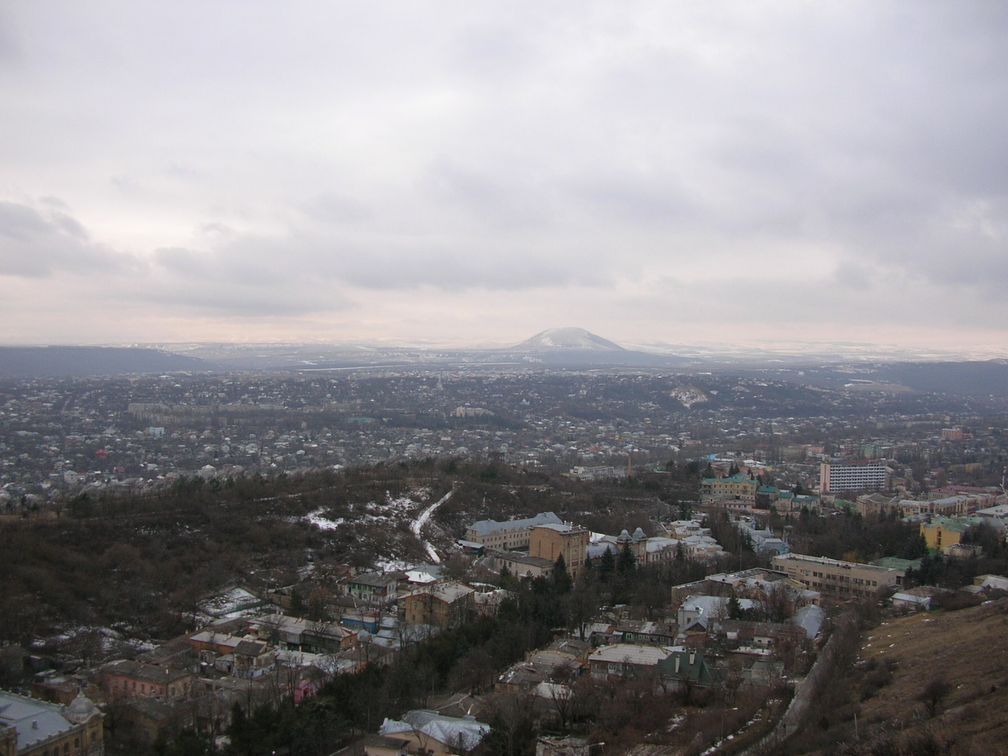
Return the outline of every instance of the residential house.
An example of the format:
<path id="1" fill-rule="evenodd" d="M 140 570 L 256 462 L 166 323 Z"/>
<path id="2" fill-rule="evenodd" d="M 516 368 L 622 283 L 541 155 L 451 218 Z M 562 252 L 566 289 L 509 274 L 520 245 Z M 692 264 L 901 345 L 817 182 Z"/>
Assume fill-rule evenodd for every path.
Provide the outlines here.
<path id="1" fill-rule="evenodd" d="M 270 614 L 255 618 L 250 624 L 253 631 L 258 638 L 275 644 L 282 648 L 315 653 L 333 653 L 351 648 L 357 643 L 357 633 L 339 623 L 324 621 L 318 621 L 278 614 Z"/>
<path id="2" fill-rule="evenodd" d="M 429 756 L 444 756 L 474 750 L 490 731 L 490 725 L 478 721 L 472 717 L 450 717 L 428 710 L 412 710 L 405 713 L 400 720 L 385 719 L 379 730 L 380 734 L 410 741 L 409 749 L 421 749 Z"/>
<path id="3" fill-rule="evenodd" d="M 926 611 L 930 609 L 933 597 L 946 591 L 940 588 L 925 585 L 899 591 L 892 595 L 892 605 L 894 609 L 911 612 Z"/>
<path id="4" fill-rule="evenodd" d="M 197 678 L 190 670 L 160 666 L 132 660 L 118 660 L 105 665 L 101 670 L 102 687 L 108 697 L 113 700 L 136 698 L 155 698 L 163 700 L 178 700 L 188 698 Z"/>
<path id="5" fill-rule="evenodd" d="M 693 649 L 676 649 L 658 663 L 658 672 L 664 684 L 672 690 L 679 690 L 687 686 L 702 687 L 710 687 L 719 679 L 715 670 L 705 659 L 703 652 Z"/>
<path id="6" fill-rule="evenodd" d="M 404 573 L 398 572 L 383 573 L 378 571 L 360 574 L 348 579 L 345 584 L 347 593 L 356 601 L 368 605 L 382 605 L 394 601 L 398 598 L 398 586 L 400 581 L 405 579 Z"/>
<path id="7" fill-rule="evenodd" d="M 677 634 L 677 629 L 674 623 L 667 621 L 663 622 L 646 620 L 630 620 L 618 623 L 615 633 L 623 643 L 659 645 L 674 645 Z"/>
<path id="8" fill-rule="evenodd" d="M 683 601 L 677 612 L 677 622 L 680 633 L 687 631 L 697 625 L 705 631 L 713 630 L 715 623 L 729 619 L 729 598 L 722 596 L 698 595 L 690 595 Z M 757 609 L 759 605 L 752 599 L 737 599 L 740 611 Z"/>
<path id="9" fill-rule="evenodd" d="M 563 683 L 581 674 L 585 666 L 585 660 L 591 649 L 590 643 L 570 638 L 562 638 L 554 641 L 546 647 L 527 653 L 524 660 L 511 666 L 498 679 L 498 687 L 518 691 L 526 691 L 531 690 L 541 683 L 557 680 Z"/>
<path id="10" fill-rule="evenodd" d="M 447 582 L 435 584 L 413 592 L 403 598 L 404 613 L 406 624 L 425 625 L 441 628 L 453 627 L 461 624 L 467 619 L 475 614 L 475 590 L 461 583 Z"/>
<path id="11" fill-rule="evenodd" d="M 603 680 L 624 677 L 644 677 L 648 675 L 657 675 L 660 663 L 671 655 L 674 651 L 673 647 L 619 643 L 600 647 L 588 656 L 589 671 L 594 679 Z"/>
<path id="12" fill-rule="evenodd" d="M 270 645 L 263 642 L 243 639 L 235 648 L 233 656 L 233 665 L 232 674 L 237 677 L 246 678 L 254 678 L 260 676 L 273 666 L 275 658 L 274 652 Z"/>

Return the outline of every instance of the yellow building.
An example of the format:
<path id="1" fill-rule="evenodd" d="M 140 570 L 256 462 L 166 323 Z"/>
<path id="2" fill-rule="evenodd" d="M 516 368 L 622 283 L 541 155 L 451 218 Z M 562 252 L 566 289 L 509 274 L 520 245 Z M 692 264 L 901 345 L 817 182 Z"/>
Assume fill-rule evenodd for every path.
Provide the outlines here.
<path id="1" fill-rule="evenodd" d="M 529 556 L 548 560 L 554 564 L 562 554 L 569 574 L 575 579 L 584 568 L 590 535 L 587 530 L 570 524 L 550 524 L 534 527 L 531 532 L 530 539 Z"/>
<path id="2" fill-rule="evenodd" d="M 967 518 L 957 519 L 941 517 L 936 517 L 930 522 L 921 522 L 920 527 L 920 533 L 924 538 L 928 549 L 942 551 L 960 543 L 964 532 L 971 526 L 980 523 L 976 518 Z"/>

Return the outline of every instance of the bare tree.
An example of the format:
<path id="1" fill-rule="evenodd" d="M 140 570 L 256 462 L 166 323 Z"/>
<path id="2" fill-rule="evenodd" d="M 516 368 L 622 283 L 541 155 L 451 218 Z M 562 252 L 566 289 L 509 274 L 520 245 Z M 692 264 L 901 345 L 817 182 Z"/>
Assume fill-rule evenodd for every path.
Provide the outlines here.
<path id="1" fill-rule="evenodd" d="M 941 703 L 952 690 L 952 687 L 943 677 L 939 676 L 932 679 L 917 696 L 917 700 L 924 703 L 928 711 L 930 717 L 934 717 Z"/>

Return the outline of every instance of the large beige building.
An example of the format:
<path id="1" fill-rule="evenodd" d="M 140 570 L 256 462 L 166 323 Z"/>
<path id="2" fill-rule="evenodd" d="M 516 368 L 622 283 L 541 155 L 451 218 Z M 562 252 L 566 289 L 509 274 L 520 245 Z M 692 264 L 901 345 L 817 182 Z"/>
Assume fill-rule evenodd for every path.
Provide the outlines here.
<path id="1" fill-rule="evenodd" d="M 466 531 L 465 539 L 471 542 L 480 544 L 487 548 L 509 551 L 519 549 L 525 549 L 529 547 L 531 529 L 541 525 L 560 525 L 564 522 L 552 511 L 538 514 L 531 518 L 506 521 L 484 520 L 473 523 Z"/>
<path id="2" fill-rule="evenodd" d="M 752 507 L 755 503 L 759 482 L 745 474 L 740 473 L 735 475 L 718 478 L 704 478 L 701 482 L 701 504 L 742 505 Z"/>
<path id="3" fill-rule="evenodd" d="M 584 568 L 590 536 L 588 530 L 569 524 L 549 524 L 536 526 L 530 531 L 529 556 L 545 559 L 555 563 L 562 554 L 570 576 L 576 578 Z"/>
<path id="4" fill-rule="evenodd" d="M 902 584 L 906 572 L 897 569 L 799 554 L 790 553 L 773 557 L 772 568 L 785 573 L 808 588 L 834 598 L 860 598 L 874 596 L 881 588 L 893 588 Z"/>

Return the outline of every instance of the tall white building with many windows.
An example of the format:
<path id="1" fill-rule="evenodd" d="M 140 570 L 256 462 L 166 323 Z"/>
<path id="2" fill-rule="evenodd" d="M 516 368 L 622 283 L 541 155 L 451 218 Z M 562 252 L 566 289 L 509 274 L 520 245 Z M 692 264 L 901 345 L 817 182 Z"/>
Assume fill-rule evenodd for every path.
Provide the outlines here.
<path id="1" fill-rule="evenodd" d="M 827 493 L 841 491 L 854 491 L 889 488 L 888 468 L 883 464 L 877 463 L 855 464 L 849 465 L 822 462 L 820 469 L 820 493 Z"/>

